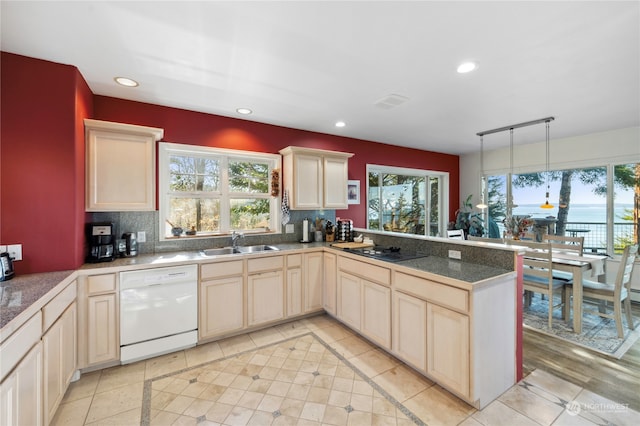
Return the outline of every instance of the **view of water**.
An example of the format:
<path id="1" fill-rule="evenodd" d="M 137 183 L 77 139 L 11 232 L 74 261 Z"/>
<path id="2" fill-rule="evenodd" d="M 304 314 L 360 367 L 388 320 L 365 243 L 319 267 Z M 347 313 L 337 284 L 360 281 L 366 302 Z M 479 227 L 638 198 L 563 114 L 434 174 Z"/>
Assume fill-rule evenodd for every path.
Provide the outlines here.
<path id="1" fill-rule="evenodd" d="M 568 222 L 591 222 L 602 223 L 606 222 L 606 205 L 602 204 L 571 204 L 569 208 Z M 557 217 L 558 213 L 558 207 L 551 209 L 541 209 L 539 204 L 525 204 L 513 209 L 513 215 L 530 215 L 534 217 L 540 217 L 553 216 Z M 630 204 L 621 204 L 616 206 L 614 213 L 615 222 L 628 222 L 620 218 L 629 212 L 634 207 Z"/>

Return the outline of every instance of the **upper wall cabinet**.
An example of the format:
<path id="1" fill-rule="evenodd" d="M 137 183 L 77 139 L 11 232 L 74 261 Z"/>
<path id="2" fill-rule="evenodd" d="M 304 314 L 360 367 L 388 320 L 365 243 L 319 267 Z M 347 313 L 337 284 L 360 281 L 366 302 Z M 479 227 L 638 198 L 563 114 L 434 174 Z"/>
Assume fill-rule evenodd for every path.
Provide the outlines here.
<path id="1" fill-rule="evenodd" d="M 85 201 L 86 211 L 155 211 L 155 158 L 156 142 L 163 137 L 163 129 L 133 125 L 85 119 L 86 155 L 86 188 Z"/>
<path id="2" fill-rule="evenodd" d="M 283 171 L 284 189 L 289 192 L 289 198 L 290 208 L 299 210 L 330 209 L 347 209 L 348 159 L 354 155 L 349 153 L 330 151 L 308 148 L 290 146 L 280 151 L 283 156 Z"/>

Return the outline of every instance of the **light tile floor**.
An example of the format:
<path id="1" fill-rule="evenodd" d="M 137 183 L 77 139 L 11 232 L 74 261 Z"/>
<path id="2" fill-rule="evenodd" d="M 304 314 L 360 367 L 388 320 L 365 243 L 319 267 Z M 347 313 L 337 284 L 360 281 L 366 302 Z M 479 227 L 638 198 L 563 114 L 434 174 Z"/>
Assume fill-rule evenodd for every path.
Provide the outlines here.
<path id="1" fill-rule="evenodd" d="M 473 426 L 478 425 L 569 425 L 638 424 L 640 414 L 537 369 L 480 412 L 386 353 L 378 349 L 330 317 L 322 315 L 269 328 L 128 365 L 85 374 L 69 388 L 53 421 L 53 425 L 321 425 L 407 425 L 412 424 Z"/>

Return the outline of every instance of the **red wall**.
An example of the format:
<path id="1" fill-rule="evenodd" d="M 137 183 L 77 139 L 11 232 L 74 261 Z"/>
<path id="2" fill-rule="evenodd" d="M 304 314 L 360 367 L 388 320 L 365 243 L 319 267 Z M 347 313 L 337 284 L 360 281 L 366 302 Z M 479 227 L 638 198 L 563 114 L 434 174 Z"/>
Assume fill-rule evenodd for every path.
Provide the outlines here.
<path id="1" fill-rule="evenodd" d="M 59 270 L 75 269 L 82 263 L 83 245 L 82 227 L 84 222 L 84 160 L 84 133 L 81 119 L 91 115 L 92 95 L 85 81 L 75 67 L 48 62 L 2 52 L 0 122 L 0 240 L 2 244 L 22 244 L 24 261 L 14 263 L 17 274 Z"/>
<path id="2" fill-rule="evenodd" d="M 451 216 L 458 207 L 459 191 L 459 156 L 405 148 L 378 143 L 258 123 L 242 120 L 101 96 L 94 96 L 95 119 L 164 128 L 164 141 L 197 145 L 275 153 L 284 147 L 292 145 L 348 152 L 356 154 L 349 160 L 349 179 L 361 180 L 360 205 L 350 205 L 348 210 L 336 211 L 337 216 L 354 220 L 355 226 L 366 227 L 366 179 L 366 164 L 375 164 L 450 172 L 450 202 Z"/>
<path id="3" fill-rule="evenodd" d="M 450 200 L 451 217 L 458 206 L 459 194 L 458 156 L 449 155 L 257 123 L 249 121 L 93 95 L 76 67 L 1 52 L 0 155 L 0 244 L 23 244 L 23 260 L 15 264 L 17 274 L 76 269 L 84 262 L 84 225 L 88 218 L 84 210 L 84 117 L 164 128 L 164 141 L 275 153 L 289 145 L 302 146 L 355 153 L 349 163 L 349 178 L 361 181 L 361 205 L 351 205 L 349 209 L 337 212 L 337 216 L 352 218 L 358 227 L 365 227 L 365 167 L 367 163 L 445 171 L 450 173 Z"/>

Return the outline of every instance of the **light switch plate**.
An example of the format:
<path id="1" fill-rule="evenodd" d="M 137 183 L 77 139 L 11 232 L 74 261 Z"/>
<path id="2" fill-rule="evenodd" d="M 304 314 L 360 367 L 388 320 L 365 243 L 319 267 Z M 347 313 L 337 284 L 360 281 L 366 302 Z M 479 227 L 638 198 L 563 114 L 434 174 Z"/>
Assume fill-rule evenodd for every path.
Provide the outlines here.
<path id="1" fill-rule="evenodd" d="M 6 252 L 7 250 L 7 245 L 0 245 L 0 253 L 2 252 Z"/>
<path id="2" fill-rule="evenodd" d="M 286 224 L 285 227 L 285 233 L 294 233 L 294 224 Z"/>
<path id="3" fill-rule="evenodd" d="M 146 242 L 146 232 L 144 231 L 138 231 L 137 234 L 137 241 L 138 243 L 142 243 Z"/>
<path id="4" fill-rule="evenodd" d="M 449 258 L 456 259 L 460 260 L 461 258 L 461 252 L 456 250 L 449 250 L 448 255 L 449 253 Z"/>

